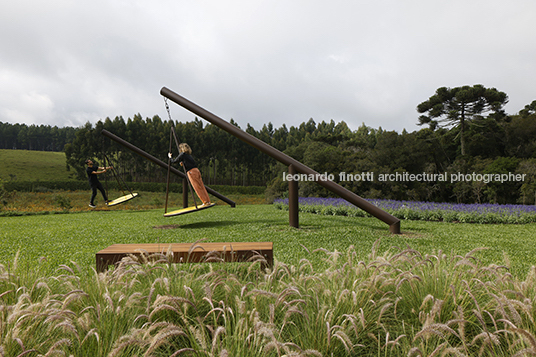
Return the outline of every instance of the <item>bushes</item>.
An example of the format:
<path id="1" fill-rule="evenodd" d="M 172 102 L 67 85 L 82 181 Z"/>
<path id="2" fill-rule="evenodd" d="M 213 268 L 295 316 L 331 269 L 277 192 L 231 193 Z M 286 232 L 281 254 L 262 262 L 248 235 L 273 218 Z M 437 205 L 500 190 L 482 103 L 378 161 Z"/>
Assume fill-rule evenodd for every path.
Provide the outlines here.
<path id="1" fill-rule="evenodd" d="M 84 180 L 82 181 L 13 181 L 4 183 L 4 187 L 5 191 L 10 192 L 16 191 L 23 192 L 49 192 L 53 190 L 62 190 L 69 191 L 88 190 L 89 186 L 88 182 Z M 236 194 L 259 195 L 263 195 L 267 187 L 261 186 L 240 186 L 220 185 L 208 186 L 221 194 Z M 153 192 L 165 192 L 167 184 L 158 182 L 129 182 L 127 184 L 130 189 L 134 191 Z M 108 189 L 114 190 L 118 190 L 120 185 L 115 181 L 111 181 L 105 182 L 101 181 Z M 182 192 L 182 183 L 170 183 L 170 192 Z M 122 188 L 126 190 L 127 187 Z"/>
<path id="2" fill-rule="evenodd" d="M 451 205 L 431 204 L 420 202 L 413 202 L 406 201 L 402 202 L 374 200 L 372 203 L 392 215 L 402 220 L 413 220 L 436 221 L 487 224 L 493 223 L 504 224 L 523 224 L 536 222 L 536 211 L 533 206 L 511 205 L 492 205 L 488 204 L 478 205 Z M 335 215 L 355 217 L 371 217 L 368 213 L 355 206 L 348 204 L 343 199 L 321 198 L 310 198 L 300 198 L 298 211 L 326 215 Z M 274 201 L 274 208 L 288 210 L 288 199 Z"/>

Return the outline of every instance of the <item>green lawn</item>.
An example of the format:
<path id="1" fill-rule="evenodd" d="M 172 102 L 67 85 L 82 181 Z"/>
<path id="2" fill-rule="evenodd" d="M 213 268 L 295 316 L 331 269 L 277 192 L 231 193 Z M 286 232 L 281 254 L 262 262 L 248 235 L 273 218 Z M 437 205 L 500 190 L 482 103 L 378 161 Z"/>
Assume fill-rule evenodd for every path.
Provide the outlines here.
<path id="1" fill-rule="evenodd" d="M 4 181 L 9 181 L 13 180 L 22 181 L 33 181 L 37 180 L 44 181 L 53 181 L 51 180 L 61 181 L 70 180 L 72 172 L 67 171 L 65 153 L 61 152 L 30 151 L 28 150 L 12 150 L 0 149 L 0 161 L 2 164 L 2 170 L 0 173 L 0 179 Z"/>
<path id="2" fill-rule="evenodd" d="M 288 212 L 278 210 L 270 205 L 239 205 L 235 207 L 219 206 L 199 212 L 171 218 L 163 218 L 163 209 L 135 211 L 96 211 L 66 214 L 56 214 L 15 217 L 0 217 L 0 264 L 7 264 L 20 250 L 20 261 L 31 268 L 42 255 L 51 269 L 72 261 L 89 268 L 94 266 L 96 252 L 114 243 L 162 243 L 206 241 L 274 241 L 274 259 L 297 266 L 302 258 L 310 258 L 308 252 L 320 248 L 345 252 L 352 244 L 363 257 L 370 253 L 375 241 L 380 240 L 379 250 L 383 251 L 395 247 L 405 248 L 409 246 L 423 253 L 435 253 L 439 251 L 464 255 L 475 248 L 489 248 L 476 255 L 487 264 L 509 265 L 514 275 L 524 278 L 536 259 L 536 246 L 532 243 L 536 237 L 536 224 L 518 225 L 489 225 L 412 221 L 402 221 L 402 235 L 389 234 L 388 226 L 374 218 L 358 218 L 300 213 L 300 229 L 288 227 Z M 166 229 L 161 227 L 172 225 Z"/>

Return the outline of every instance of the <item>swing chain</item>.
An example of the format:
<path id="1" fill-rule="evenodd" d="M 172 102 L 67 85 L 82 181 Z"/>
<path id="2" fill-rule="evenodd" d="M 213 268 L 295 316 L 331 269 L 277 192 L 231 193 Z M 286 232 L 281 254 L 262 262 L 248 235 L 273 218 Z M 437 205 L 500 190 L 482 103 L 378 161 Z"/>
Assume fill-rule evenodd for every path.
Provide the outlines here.
<path id="1" fill-rule="evenodd" d="M 165 106 L 168 116 L 169 120 L 173 122 L 173 120 L 171 116 L 170 110 L 167 99 L 168 98 L 164 97 Z"/>

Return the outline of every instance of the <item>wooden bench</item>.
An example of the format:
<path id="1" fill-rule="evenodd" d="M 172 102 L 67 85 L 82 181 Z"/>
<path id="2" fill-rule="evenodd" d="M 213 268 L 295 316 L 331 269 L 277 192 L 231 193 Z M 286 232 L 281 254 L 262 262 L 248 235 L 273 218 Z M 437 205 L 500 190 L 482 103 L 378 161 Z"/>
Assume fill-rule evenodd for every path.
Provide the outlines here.
<path id="1" fill-rule="evenodd" d="M 170 262 L 175 263 L 194 263 L 210 261 L 241 262 L 246 262 L 252 259 L 257 255 L 261 255 L 266 261 L 267 266 L 273 266 L 273 242 L 267 242 L 201 242 L 199 243 L 158 243 L 136 244 L 114 244 L 96 253 L 96 268 L 98 272 L 102 272 L 108 269 L 109 265 L 114 265 L 119 262 L 125 257 L 132 255 L 138 257 L 144 254 L 148 257 L 155 256 L 167 256 Z"/>

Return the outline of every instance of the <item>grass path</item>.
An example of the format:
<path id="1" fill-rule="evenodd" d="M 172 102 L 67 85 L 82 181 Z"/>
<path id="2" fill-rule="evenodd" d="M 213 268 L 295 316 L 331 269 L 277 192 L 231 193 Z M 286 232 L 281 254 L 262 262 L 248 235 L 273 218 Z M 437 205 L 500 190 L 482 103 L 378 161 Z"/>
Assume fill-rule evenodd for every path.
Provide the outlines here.
<path id="1" fill-rule="evenodd" d="M 411 221 L 402 221 L 402 235 L 391 235 L 385 224 L 373 218 L 356 218 L 337 216 L 324 216 L 300 213 L 300 230 L 288 226 L 288 213 L 277 209 L 270 205 L 239 205 L 235 208 L 219 206 L 201 212 L 170 218 L 163 218 L 163 209 L 132 211 L 109 211 L 99 210 L 78 213 L 41 215 L 20 217 L 0 217 L 0 264 L 11 261 L 20 250 L 20 261 L 31 269 L 42 256 L 46 257 L 45 265 L 52 269 L 71 260 L 89 269 L 95 265 L 95 252 L 115 243 L 162 243 L 208 241 L 274 241 L 274 259 L 296 266 L 303 257 L 309 258 L 307 250 L 312 251 L 320 248 L 345 252 L 353 244 L 357 252 L 365 256 L 370 253 L 375 241 L 381 238 L 380 251 L 395 247 L 405 248 L 409 246 L 423 253 L 433 253 L 439 251 L 463 255 L 475 248 L 489 248 L 478 256 L 487 264 L 510 264 L 513 274 L 523 278 L 536 260 L 536 246 L 532 243 L 536 237 L 536 224 L 518 225 L 488 225 Z"/>

